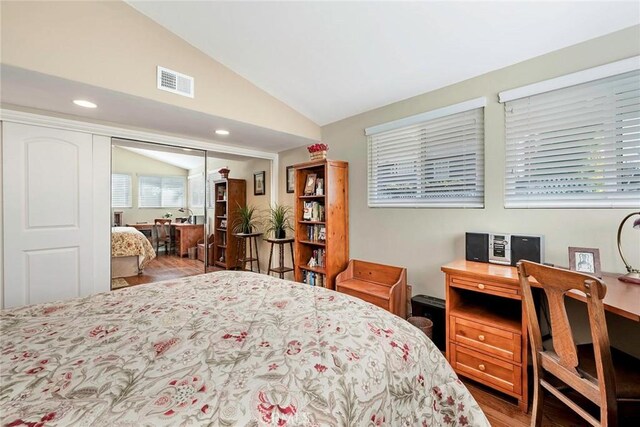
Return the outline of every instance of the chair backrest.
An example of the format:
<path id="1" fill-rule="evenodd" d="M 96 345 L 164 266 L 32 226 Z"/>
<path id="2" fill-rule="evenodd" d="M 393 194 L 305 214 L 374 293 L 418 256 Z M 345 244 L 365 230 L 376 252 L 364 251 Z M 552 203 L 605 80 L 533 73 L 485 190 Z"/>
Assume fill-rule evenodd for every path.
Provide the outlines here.
<path id="1" fill-rule="evenodd" d="M 602 301 L 606 293 L 606 286 L 602 280 L 587 274 L 551 267 L 528 261 L 519 261 L 518 270 L 528 322 L 529 333 L 534 354 L 534 362 L 557 377 L 601 407 L 615 407 L 615 380 L 604 308 Z M 595 359 L 597 378 L 588 377 L 577 369 L 579 361 L 565 306 L 565 294 L 573 289 L 585 293 Z M 547 298 L 549 310 L 554 352 L 545 351 L 542 344 L 540 327 L 531 289 L 530 276 L 534 278 L 542 288 Z"/>
<path id="2" fill-rule="evenodd" d="M 167 231 L 167 225 L 170 226 L 172 221 L 171 219 L 155 219 L 154 221 L 155 229 L 156 227 L 157 238 L 161 240 L 165 240 L 168 236 Z"/>

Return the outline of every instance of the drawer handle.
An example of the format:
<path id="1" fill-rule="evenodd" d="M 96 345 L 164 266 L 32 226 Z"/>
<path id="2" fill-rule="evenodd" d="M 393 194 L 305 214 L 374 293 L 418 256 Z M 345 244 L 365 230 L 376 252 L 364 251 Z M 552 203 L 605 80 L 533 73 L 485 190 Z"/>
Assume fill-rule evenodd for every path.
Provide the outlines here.
<path id="1" fill-rule="evenodd" d="M 484 342 L 485 340 L 485 336 L 483 335 L 479 335 L 478 338 L 479 341 Z"/>
<path id="2" fill-rule="evenodd" d="M 484 364 L 480 364 L 478 367 L 480 371 L 485 371 L 486 368 Z"/>
<path id="3" fill-rule="evenodd" d="M 485 285 L 481 283 L 480 283 L 477 285 L 478 289 L 485 289 Z"/>

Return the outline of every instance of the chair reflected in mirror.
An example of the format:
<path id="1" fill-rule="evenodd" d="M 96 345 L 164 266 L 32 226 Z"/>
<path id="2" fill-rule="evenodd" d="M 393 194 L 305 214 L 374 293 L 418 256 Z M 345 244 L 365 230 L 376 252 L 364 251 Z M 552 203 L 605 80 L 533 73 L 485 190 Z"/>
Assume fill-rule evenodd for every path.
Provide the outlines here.
<path id="1" fill-rule="evenodd" d="M 170 254 L 173 249 L 173 240 L 171 234 L 171 219 L 154 219 L 154 226 L 156 234 L 156 253 L 159 253 L 159 248 L 162 246 L 166 255 Z"/>

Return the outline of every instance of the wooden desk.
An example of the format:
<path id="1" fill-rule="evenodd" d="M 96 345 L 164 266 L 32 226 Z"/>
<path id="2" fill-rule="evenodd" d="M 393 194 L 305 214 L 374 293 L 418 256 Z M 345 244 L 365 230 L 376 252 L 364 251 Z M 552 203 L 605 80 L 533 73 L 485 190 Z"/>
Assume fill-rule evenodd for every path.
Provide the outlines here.
<path id="1" fill-rule="evenodd" d="M 126 224 L 126 227 L 130 227 L 135 228 L 139 231 L 148 230 L 152 230 L 154 226 L 154 224 L 150 223 L 144 223 L 142 224 Z"/>
<path id="2" fill-rule="evenodd" d="M 528 408 L 528 373 L 527 366 L 529 357 L 527 323 L 517 271 L 514 267 L 458 260 L 445 265 L 441 269 L 446 275 L 446 352 L 448 360 L 456 372 L 518 399 L 519 407 L 526 412 Z M 608 274 L 603 277 L 608 289 L 603 302 L 606 310 L 636 321 L 640 321 L 640 286 L 619 282 L 616 275 Z M 585 301 L 585 295 L 577 291 L 566 294 L 572 298 Z M 530 280 L 533 286 L 537 285 L 536 280 Z"/>
<path id="3" fill-rule="evenodd" d="M 178 256 L 184 256 L 188 254 L 188 249 L 190 248 L 197 247 L 198 240 L 204 239 L 204 224 L 194 224 L 180 223 L 176 224 L 172 223 L 171 227 L 173 231 L 173 238 L 175 239 Z"/>
<path id="4" fill-rule="evenodd" d="M 603 301 L 605 310 L 616 314 L 640 323 L 640 286 L 620 281 L 616 278 L 621 274 L 609 273 L 603 273 L 603 280 L 607 287 L 607 292 Z M 507 283 L 511 283 L 519 287 L 519 281 L 517 269 L 513 267 L 487 263 L 481 263 L 462 260 L 457 260 L 445 265 L 441 268 L 444 273 L 450 272 L 453 274 L 489 280 L 499 280 Z M 581 301 L 586 302 L 585 296 L 582 292 L 576 291 L 571 291 L 568 296 Z M 540 287 L 535 280 L 530 280 L 533 286 Z"/>

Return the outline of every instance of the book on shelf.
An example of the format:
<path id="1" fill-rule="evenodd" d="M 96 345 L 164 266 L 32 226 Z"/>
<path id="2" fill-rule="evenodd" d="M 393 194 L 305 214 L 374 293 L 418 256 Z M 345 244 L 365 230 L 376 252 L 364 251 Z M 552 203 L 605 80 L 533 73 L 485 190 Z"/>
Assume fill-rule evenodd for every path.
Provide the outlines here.
<path id="1" fill-rule="evenodd" d="M 326 239 L 326 229 L 325 225 L 308 225 L 307 228 L 307 240 L 309 241 L 324 242 Z"/>
<path id="2" fill-rule="evenodd" d="M 305 201 L 303 207 L 303 220 L 308 221 L 325 221 L 325 209 L 324 205 L 318 202 L 314 201 Z"/>
<path id="3" fill-rule="evenodd" d="M 317 286 L 324 287 L 324 275 L 320 273 L 304 270 L 303 269 L 302 275 L 303 283 L 307 284 L 311 286 Z"/>

